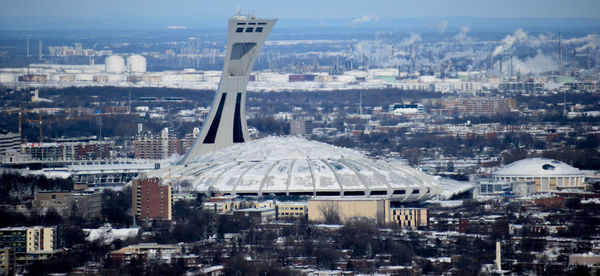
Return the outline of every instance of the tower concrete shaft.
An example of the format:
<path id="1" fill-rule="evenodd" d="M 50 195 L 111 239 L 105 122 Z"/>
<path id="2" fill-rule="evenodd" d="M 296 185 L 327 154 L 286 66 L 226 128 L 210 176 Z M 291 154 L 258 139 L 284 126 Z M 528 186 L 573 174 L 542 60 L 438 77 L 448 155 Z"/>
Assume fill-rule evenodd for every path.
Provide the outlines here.
<path id="1" fill-rule="evenodd" d="M 224 66 L 221 77 L 219 86 L 214 97 L 209 114 L 198 136 L 182 160 L 180 164 L 188 163 L 198 156 L 230 146 L 236 143 L 243 143 L 249 140 L 248 129 L 246 119 L 246 91 L 250 73 L 267 37 L 278 19 L 259 19 L 243 16 L 239 14 L 229 20 L 228 27 L 228 35 Z"/>

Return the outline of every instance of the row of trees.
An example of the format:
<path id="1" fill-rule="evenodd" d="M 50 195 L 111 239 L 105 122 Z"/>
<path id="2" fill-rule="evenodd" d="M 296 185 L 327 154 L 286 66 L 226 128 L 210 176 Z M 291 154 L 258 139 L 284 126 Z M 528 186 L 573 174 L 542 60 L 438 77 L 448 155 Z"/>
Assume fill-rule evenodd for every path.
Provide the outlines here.
<path id="1" fill-rule="evenodd" d="M 73 189 L 74 184 L 72 179 L 52 178 L 48 178 L 42 175 L 22 175 L 18 173 L 4 173 L 0 175 L 0 204 L 23 204 L 32 199 L 37 191 L 51 190 L 58 191 L 68 191 Z"/>

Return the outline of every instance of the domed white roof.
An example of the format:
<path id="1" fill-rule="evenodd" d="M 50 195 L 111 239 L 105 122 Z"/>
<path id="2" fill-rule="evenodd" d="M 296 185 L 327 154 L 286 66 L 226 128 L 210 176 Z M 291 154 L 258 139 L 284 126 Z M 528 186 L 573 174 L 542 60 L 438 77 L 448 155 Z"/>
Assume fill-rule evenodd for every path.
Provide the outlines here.
<path id="1" fill-rule="evenodd" d="M 130 72 L 137 72 L 141 73 L 146 72 L 147 66 L 145 57 L 144 57 L 140 55 L 132 55 L 127 58 L 127 67 Z"/>
<path id="2" fill-rule="evenodd" d="M 121 73 L 126 70 L 125 69 L 125 61 L 122 56 L 116 55 L 112 55 L 108 57 L 105 60 L 106 71 L 110 73 Z"/>
<path id="3" fill-rule="evenodd" d="M 148 177 L 170 178 L 180 188 L 186 188 L 200 192 L 215 192 L 234 195 L 306 195 L 329 196 L 385 196 L 404 201 L 414 201 L 428 199 L 439 193 L 441 188 L 437 179 L 412 168 L 402 165 L 397 162 L 374 161 L 354 150 L 332 146 L 327 144 L 295 137 L 269 137 L 233 146 L 198 157 L 193 162 L 150 173 Z"/>
<path id="4" fill-rule="evenodd" d="M 530 158 L 517 161 L 514 162 L 493 173 L 493 176 L 548 176 L 577 175 L 584 175 L 580 170 L 562 162 L 556 160 L 544 158 Z"/>

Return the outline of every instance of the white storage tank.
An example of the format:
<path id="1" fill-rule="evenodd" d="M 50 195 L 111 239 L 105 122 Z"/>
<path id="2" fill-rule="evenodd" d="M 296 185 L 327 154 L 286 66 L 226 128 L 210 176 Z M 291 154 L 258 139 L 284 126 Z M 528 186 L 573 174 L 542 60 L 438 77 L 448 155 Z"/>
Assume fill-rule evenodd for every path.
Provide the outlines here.
<path id="1" fill-rule="evenodd" d="M 356 76 L 350 75 L 340 75 L 335 77 L 335 80 L 341 82 L 355 82 L 356 80 Z"/>
<path id="2" fill-rule="evenodd" d="M 18 78 L 17 79 L 17 75 L 10 73 L 0 73 L 0 81 L 1 83 L 10 82 L 17 82 Z"/>
<path id="3" fill-rule="evenodd" d="M 139 55 L 132 55 L 127 58 L 127 67 L 130 72 L 134 72 L 141 73 L 146 72 L 147 68 L 147 65 L 146 60 L 143 56 Z"/>
<path id="4" fill-rule="evenodd" d="M 113 55 L 108 57 L 105 59 L 106 72 L 113 73 L 121 73 L 126 70 L 125 69 L 125 62 L 123 58 L 123 57 L 117 55 Z"/>

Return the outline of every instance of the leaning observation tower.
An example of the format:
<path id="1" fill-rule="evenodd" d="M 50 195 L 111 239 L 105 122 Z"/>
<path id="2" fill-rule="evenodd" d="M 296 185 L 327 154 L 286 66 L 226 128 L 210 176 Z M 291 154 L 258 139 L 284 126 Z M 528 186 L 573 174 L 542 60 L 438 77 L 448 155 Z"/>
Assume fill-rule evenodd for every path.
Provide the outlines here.
<path id="1" fill-rule="evenodd" d="M 264 43 L 278 19 L 258 19 L 252 16 L 244 16 L 239 13 L 228 21 L 228 35 L 224 65 L 219 85 L 214 98 L 207 118 L 199 134 L 190 149 L 178 164 L 184 164 L 203 154 L 248 141 L 249 137 L 246 119 L 246 91 L 250 73 Z"/>
<path id="2" fill-rule="evenodd" d="M 394 161 L 372 160 L 357 151 L 295 137 L 268 137 L 250 141 L 245 117 L 246 89 L 252 67 L 267 37 L 276 21 L 238 15 L 229 20 L 229 33 L 225 61 L 220 83 L 206 121 L 191 148 L 177 165 L 145 173 L 144 178 L 157 178 L 174 186 L 179 190 L 213 195 L 250 196 L 313 196 L 354 198 L 359 197 L 384 198 L 401 202 L 425 201 L 440 193 L 441 187 L 437 178 Z"/>

